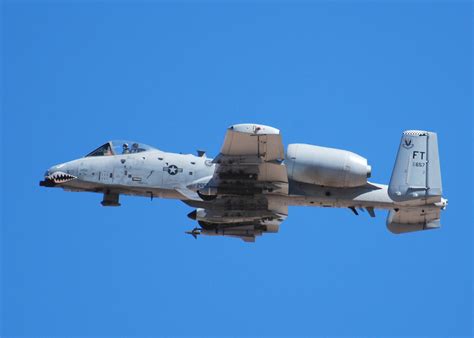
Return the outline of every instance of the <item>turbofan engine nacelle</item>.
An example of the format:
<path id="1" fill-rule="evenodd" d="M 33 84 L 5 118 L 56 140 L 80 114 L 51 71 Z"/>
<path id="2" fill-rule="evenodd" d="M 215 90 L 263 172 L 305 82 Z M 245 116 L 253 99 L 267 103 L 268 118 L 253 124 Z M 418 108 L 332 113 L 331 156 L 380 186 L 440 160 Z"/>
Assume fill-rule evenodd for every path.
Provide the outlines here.
<path id="1" fill-rule="evenodd" d="M 285 160 L 287 167 L 289 178 L 299 182 L 319 185 L 333 187 L 355 187 L 365 185 L 371 174 L 371 166 L 367 164 L 367 159 L 349 151 L 337 149 L 304 144 L 290 144 L 288 146 Z"/>

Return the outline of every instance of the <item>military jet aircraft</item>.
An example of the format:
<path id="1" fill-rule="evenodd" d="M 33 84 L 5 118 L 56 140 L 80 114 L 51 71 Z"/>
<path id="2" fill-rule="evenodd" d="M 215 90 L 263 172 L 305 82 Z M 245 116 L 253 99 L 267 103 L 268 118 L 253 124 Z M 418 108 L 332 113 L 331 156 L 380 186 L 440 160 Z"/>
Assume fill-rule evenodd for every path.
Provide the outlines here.
<path id="1" fill-rule="evenodd" d="M 138 142 L 116 141 L 107 142 L 84 157 L 51 167 L 45 174 L 41 186 L 62 188 L 68 191 L 78 191 L 95 192 L 103 194 L 102 206 L 120 206 L 119 195 L 125 195 L 177 199 L 196 209 L 187 214 L 200 225 L 187 232 L 196 238 L 200 235 L 236 237 L 248 242 L 265 233 L 276 233 L 288 214 L 288 206 L 308 206 L 349 208 L 356 216 L 360 210 L 366 210 L 371 217 L 375 217 L 375 209 L 388 209 L 387 228 L 395 234 L 440 228 L 440 210 L 445 209 L 448 201 L 442 197 L 442 186 L 436 132 L 413 130 L 403 132 L 390 183 L 386 185 L 369 182 L 372 170 L 366 159 L 352 152 L 306 144 L 290 144 L 285 154 L 280 131 L 273 127 L 256 124 L 237 124 L 228 128 L 219 154 L 214 158 L 208 158 L 202 150 L 197 155 L 168 153 Z"/>

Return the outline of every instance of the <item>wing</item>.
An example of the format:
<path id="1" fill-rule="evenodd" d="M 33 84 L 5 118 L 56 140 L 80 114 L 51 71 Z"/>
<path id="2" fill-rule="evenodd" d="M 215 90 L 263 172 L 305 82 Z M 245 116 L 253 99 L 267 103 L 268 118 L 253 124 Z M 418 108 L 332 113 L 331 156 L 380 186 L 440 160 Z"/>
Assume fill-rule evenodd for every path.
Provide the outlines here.
<path id="1" fill-rule="evenodd" d="M 217 165 L 214 174 L 205 189 L 200 189 L 199 194 L 205 201 L 187 201 L 186 203 L 199 208 L 188 216 L 198 221 L 202 229 L 194 229 L 195 233 L 210 235 L 220 235 L 238 237 L 246 241 L 254 241 L 255 237 L 267 232 L 277 232 L 280 224 L 286 217 L 288 213 L 288 208 L 283 197 L 288 194 L 288 179 L 286 167 L 283 163 L 284 155 L 282 140 L 279 130 L 267 126 L 252 124 L 239 124 L 228 128 L 223 145 L 219 154 L 213 161 Z"/>
<path id="2" fill-rule="evenodd" d="M 271 197 L 257 196 L 242 199 L 231 196 L 221 196 L 204 206 L 199 207 L 187 216 L 198 221 L 200 228 L 195 228 L 191 234 L 197 235 L 199 234 L 211 236 L 227 236 L 240 238 L 247 242 L 254 242 L 256 237 L 266 233 L 275 233 L 279 231 L 280 224 L 287 217 L 288 209 L 286 205 L 272 202 Z M 185 201 L 190 205 L 196 206 L 195 201 Z"/>
<path id="3" fill-rule="evenodd" d="M 280 132 L 278 129 L 271 127 L 262 125 L 250 124 L 238 124 L 228 128 L 220 154 L 228 156 L 255 156 L 263 158 L 265 161 L 280 160 L 284 160 L 284 151 Z"/>
<path id="4" fill-rule="evenodd" d="M 251 124 L 240 124 L 228 128 L 223 145 L 219 154 L 213 162 L 217 164 L 214 175 L 208 186 L 209 191 L 222 195 L 252 195 L 264 193 L 288 195 L 288 179 L 286 167 L 282 162 L 284 158 L 283 146 L 279 130 L 267 126 Z"/>

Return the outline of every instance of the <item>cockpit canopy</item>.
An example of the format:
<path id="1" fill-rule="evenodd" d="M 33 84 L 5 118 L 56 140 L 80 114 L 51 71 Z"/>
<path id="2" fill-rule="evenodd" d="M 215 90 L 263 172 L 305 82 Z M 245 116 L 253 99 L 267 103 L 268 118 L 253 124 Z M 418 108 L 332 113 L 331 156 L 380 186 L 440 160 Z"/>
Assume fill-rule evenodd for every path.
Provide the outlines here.
<path id="1" fill-rule="evenodd" d="M 132 141 L 118 140 L 113 140 L 115 141 L 110 141 L 104 144 L 85 156 L 86 157 L 107 156 L 111 156 L 129 154 L 138 153 L 157 149 L 142 143 Z"/>

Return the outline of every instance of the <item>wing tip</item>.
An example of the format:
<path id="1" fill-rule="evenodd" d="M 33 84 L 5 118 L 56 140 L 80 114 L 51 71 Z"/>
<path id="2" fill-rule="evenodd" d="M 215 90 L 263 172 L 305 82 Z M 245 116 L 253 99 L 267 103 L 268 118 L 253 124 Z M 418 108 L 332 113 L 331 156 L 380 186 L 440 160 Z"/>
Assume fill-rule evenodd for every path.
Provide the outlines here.
<path id="1" fill-rule="evenodd" d="M 269 126 L 260 124 L 250 123 L 245 123 L 241 124 L 238 124 L 232 125 L 227 129 L 237 132 L 250 134 L 263 135 L 276 135 L 280 134 L 280 130 L 276 128 Z"/>

